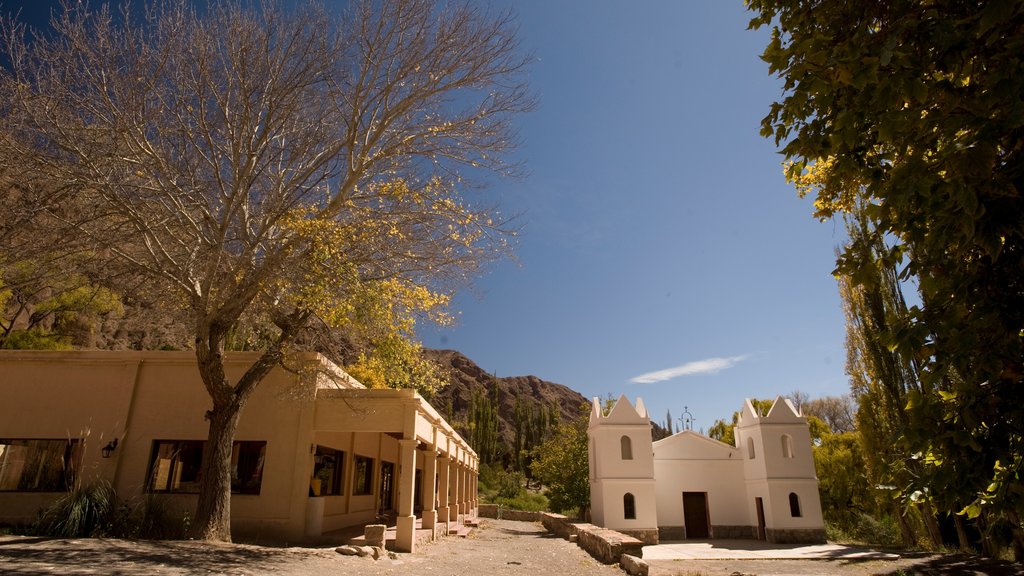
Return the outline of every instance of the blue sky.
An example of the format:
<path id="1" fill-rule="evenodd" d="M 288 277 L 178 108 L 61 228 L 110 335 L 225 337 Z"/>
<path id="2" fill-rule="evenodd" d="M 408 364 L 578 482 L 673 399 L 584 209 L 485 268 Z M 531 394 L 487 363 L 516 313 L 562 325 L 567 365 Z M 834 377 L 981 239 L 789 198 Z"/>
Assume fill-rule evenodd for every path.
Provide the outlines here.
<path id="1" fill-rule="evenodd" d="M 767 33 L 746 31 L 748 17 L 740 0 L 692 0 L 648 2 L 494 2 L 517 12 L 522 42 L 538 57 L 529 79 L 540 100 L 540 109 L 521 119 L 522 157 L 531 173 L 526 180 L 499 182 L 493 189 L 508 212 L 523 212 L 517 261 L 497 265 L 455 303 L 461 318 L 455 329 L 423 331 L 425 346 L 455 348 L 498 376 L 531 374 L 570 386 L 586 395 L 642 396 L 654 418 L 661 420 L 669 409 L 677 419 L 687 405 L 697 428 L 708 428 L 716 418 L 729 418 L 746 397 L 772 397 L 799 389 L 813 397 L 846 393 L 843 313 L 833 277 L 834 249 L 843 240 L 842 224 L 816 222 L 809 199 L 799 199 L 784 179 L 774 143 L 759 136 L 759 122 L 781 90 L 758 57 L 767 41 Z"/>
<path id="2" fill-rule="evenodd" d="M 523 47 L 537 56 L 528 80 L 541 102 L 538 110 L 519 119 L 523 144 L 516 154 L 531 174 L 523 180 L 498 181 L 485 193 L 508 214 L 521 214 L 517 259 L 492 266 L 473 289 L 457 296 L 458 324 L 452 328 L 422 327 L 421 336 L 428 347 L 457 349 L 497 376 L 534 375 L 572 387 L 588 397 L 624 394 L 643 397 L 654 419 L 680 415 L 687 406 L 699 429 L 732 415 L 746 397 L 766 398 L 800 389 L 813 397 L 846 393 L 843 314 L 833 277 L 834 249 L 843 239 L 841 224 L 813 220 L 810 199 L 800 200 L 782 176 L 781 161 L 773 143 L 758 136 L 759 122 L 781 90 L 758 57 L 768 33 L 746 31 L 748 18 L 740 0 L 637 1 L 491 1 L 496 9 L 512 8 L 517 15 Z M 23 4 L 37 14 L 47 14 L 46 2 L 3 2 L 8 12 Z"/>

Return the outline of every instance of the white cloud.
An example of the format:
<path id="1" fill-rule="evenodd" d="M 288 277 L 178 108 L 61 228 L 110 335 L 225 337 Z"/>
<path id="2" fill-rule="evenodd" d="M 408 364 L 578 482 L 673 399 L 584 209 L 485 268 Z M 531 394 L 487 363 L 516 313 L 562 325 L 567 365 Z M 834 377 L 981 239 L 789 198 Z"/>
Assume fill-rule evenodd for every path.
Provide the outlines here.
<path id="1" fill-rule="evenodd" d="M 731 367 L 747 359 L 750 355 L 742 355 L 733 357 L 715 358 L 710 358 L 686 363 L 679 366 L 647 373 L 631 378 L 629 382 L 640 384 L 655 383 L 680 377 L 701 374 L 713 374 Z"/>

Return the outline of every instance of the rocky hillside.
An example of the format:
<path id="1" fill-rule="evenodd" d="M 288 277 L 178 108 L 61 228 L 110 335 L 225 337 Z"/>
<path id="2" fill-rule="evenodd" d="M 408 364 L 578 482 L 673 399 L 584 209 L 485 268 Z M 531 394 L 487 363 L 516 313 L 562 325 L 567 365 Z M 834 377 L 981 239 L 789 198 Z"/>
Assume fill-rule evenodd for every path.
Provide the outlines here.
<path id="1" fill-rule="evenodd" d="M 426 350 L 427 356 L 450 370 L 450 384 L 431 399 L 431 403 L 480 453 L 483 460 L 511 464 L 517 446 L 522 451 L 543 440 L 558 422 L 569 422 L 585 413 L 589 406 L 587 399 L 578 392 L 563 385 L 543 380 L 535 376 L 494 377 L 461 353 L 451 350 Z"/>

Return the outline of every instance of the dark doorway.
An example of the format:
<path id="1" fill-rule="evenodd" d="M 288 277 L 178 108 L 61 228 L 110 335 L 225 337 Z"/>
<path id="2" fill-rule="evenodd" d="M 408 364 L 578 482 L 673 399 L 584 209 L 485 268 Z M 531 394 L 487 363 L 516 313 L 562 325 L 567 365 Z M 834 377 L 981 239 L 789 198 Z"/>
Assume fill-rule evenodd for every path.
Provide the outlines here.
<path id="1" fill-rule="evenodd" d="M 686 539 L 706 539 L 710 537 L 707 502 L 707 494 L 702 492 L 683 492 L 683 500 L 685 533 Z"/>
<path id="2" fill-rule="evenodd" d="M 394 482 L 394 476 L 395 464 L 388 462 L 381 462 L 381 489 L 380 512 L 384 512 L 393 510 Z"/>
<path id="3" fill-rule="evenodd" d="M 757 517 L 757 534 L 756 536 L 758 540 L 766 540 L 765 519 L 763 500 L 761 497 L 756 497 L 755 501 Z"/>

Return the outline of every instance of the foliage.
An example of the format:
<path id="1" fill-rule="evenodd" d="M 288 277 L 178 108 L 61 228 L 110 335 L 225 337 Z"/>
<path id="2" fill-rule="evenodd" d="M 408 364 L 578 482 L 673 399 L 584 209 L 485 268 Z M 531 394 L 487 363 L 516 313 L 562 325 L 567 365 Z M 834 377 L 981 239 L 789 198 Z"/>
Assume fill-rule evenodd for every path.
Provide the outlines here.
<path id="1" fill-rule="evenodd" d="M 105 287 L 93 283 L 85 275 L 66 270 L 50 270 L 35 260 L 20 259 L 0 264 L 0 348 L 15 349 L 67 349 L 73 342 L 80 344 L 86 343 L 80 333 L 93 331 L 102 317 L 123 313 L 123 307 L 117 294 Z"/>
<path id="2" fill-rule="evenodd" d="M 437 318 L 450 293 L 470 279 L 480 264 L 505 253 L 512 230 L 482 202 L 461 199 L 477 169 L 513 175 L 517 167 L 503 160 L 514 145 L 511 118 L 533 105 L 521 77 L 529 58 L 520 55 L 510 15 L 488 15 L 469 4 L 437 6 L 428 0 L 357 1 L 335 14 L 309 4 L 215 2 L 200 9 L 185 0 L 145 2 L 142 17 L 125 3 L 118 18 L 107 5 L 71 4 L 52 20 L 52 33 L 35 34 L 7 20 L 0 27 L 6 65 L 0 72 L 0 96 L 4 102 L 0 130 L 1 221 L 26 222 L 58 239 L 50 254 L 86 252 L 162 298 L 191 333 L 199 371 L 213 407 L 205 414 L 210 424 L 193 537 L 230 540 L 229 454 L 240 412 L 263 378 L 295 347 L 315 348 L 316 335 L 337 328 L 368 333 L 367 339 L 384 346 L 377 359 L 385 363 L 391 336 L 409 336 L 415 318 Z M 226 376 L 223 356 L 229 345 L 261 351 L 260 357 L 237 380 Z M 375 366 L 368 355 L 363 369 L 386 383 L 401 380 Z"/>
<path id="3" fill-rule="evenodd" d="M 496 462 L 499 454 L 498 431 L 498 408 L 501 403 L 500 397 L 501 393 L 500 387 L 496 381 L 492 381 L 488 394 L 482 394 L 474 389 L 471 395 L 471 402 L 468 417 L 468 423 L 469 431 L 468 440 L 470 444 L 479 455 L 482 463 L 491 463 Z"/>
<path id="4" fill-rule="evenodd" d="M 587 430 L 589 423 L 589 413 L 584 413 L 573 421 L 559 424 L 551 438 L 535 448 L 531 468 L 534 478 L 538 479 L 546 488 L 546 494 L 552 510 L 556 512 L 563 512 L 575 509 L 582 518 L 589 506 L 590 500 L 588 443 Z"/>
<path id="5" fill-rule="evenodd" d="M 900 548 L 900 536 L 898 527 L 892 518 L 886 517 L 880 520 L 870 514 L 864 513 L 854 513 L 852 522 L 841 525 L 826 521 L 826 534 L 828 541 L 841 544 L 893 548 Z"/>
<path id="6" fill-rule="evenodd" d="M 67 538 L 100 536 L 108 534 L 115 511 L 116 500 L 114 491 L 111 485 L 103 480 L 90 484 L 76 486 L 62 495 L 41 513 L 35 525 L 35 533 L 42 535 Z"/>
<path id="7" fill-rule="evenodd" d="M 808 417 L 812 416 L 822 421 L 832 433 L 851 432 L 856 431 L 856 418 L 857 404 L 852 395 L 846 394 L 839 396 L 828 396 L 806 400 L 800 407 L 802 414 Z"/>
<path id="8" fill-rule="evenodd" d="M 708 436 L 727 444 L 735 446 L 734 428 L 738 424 L 740 412 L 736 411 L 732 416 L 731 423 L 727 423 L 725 420 L 717 419 L 709 429 Z M 765 415 L 772 407 L 774 400 L 768 399 L 749 399 L 755 411 L 761 415 Z"/>
<path id="9" fill-rule="evenodd" d="M 875 490 L 866 475 L 866 469 L 860 443 L 859 432 L 843 432 L 834 434 L 826 434 L 813 449 L 815 469 L 818 478 L 822 509 L 827 522 L 846 528 L 852 526 L 860 515 L 876 513 Z"/>
<path id="10" fill-rule="evenodd" d="M 515 496 L 510 498 L 498 497 L 493 500 L 493 503 L 507 509 L 523 511 L 547 511 L 551 506 L 550 502 L 544 494 L 523 490 Z"/>
<path id="11" fill-rule="evenodd" d="M 773 35 L 762 57 L 783 81 L 784 96 L 762 121 L 762 135 L 773 137 L 791 163 L 786 170 L 803 193 L 815 193 L 815 215 L 821 218 L 862 209 L 872 235 L 888 240 L 884 252 L 866 251 L 852 242 L 838 258 L 838 271 L 856 286 L 867 286 L 877 261 L 916 282 L 921 302 L 881 334 L 888 348 L 917 366 L 921 389 L 908 391 L 906 443 L 922 456 L 921 474 L 910 476 L 916 492 L 947 507 L 970 501 L 965 510 L 971 516 L 986 510 L 1008 514 L 1016 527 L 1016 555 L 1024 559 L 1024 493 L 1021 489 L 1024 436 L 1024 290 L 1024 199 L 1021 194 L 1024 153 L 1024 58 L 1024 3 L 1008 0 L 977 3 L 942 0 L 930 2 L 817 2 L 812 10 L 798 0 L 746 0 L 755 14 L 750 27 L 770 27 Z"/>

